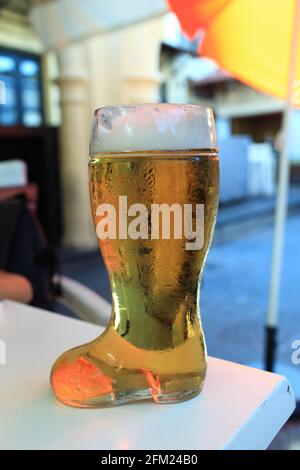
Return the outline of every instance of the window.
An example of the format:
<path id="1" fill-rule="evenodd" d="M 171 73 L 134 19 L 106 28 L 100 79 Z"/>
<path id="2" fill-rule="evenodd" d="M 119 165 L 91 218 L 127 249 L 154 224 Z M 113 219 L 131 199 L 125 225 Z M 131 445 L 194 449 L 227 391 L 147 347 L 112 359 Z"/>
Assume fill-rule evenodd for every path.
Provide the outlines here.
<path id="1" fill-rule="evenodd" d="M 0 124 L 5 126 L 22 125 L 30 127 L 39 126 L 43 124 L 42 95 L 41 90 L 41 80 L 40 61 L 38 56 L 6 51 L 0 49 Z"/>

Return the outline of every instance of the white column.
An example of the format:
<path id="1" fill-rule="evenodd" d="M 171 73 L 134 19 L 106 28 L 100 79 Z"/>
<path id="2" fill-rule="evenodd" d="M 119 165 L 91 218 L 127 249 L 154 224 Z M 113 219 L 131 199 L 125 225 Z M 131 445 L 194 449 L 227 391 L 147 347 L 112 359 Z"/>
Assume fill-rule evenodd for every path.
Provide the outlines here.
<path id="1" fill-rule="evenodd" d="M 88 249 L 96 246 L 96 239 L 92 223 L 89 199 L 88 170 L 88 146 L 91 121 L 91 114 L 89 108 L 88 85 L 88 74 L 86 56 L 84 46 L 80 44 L 75 44 L 59 51 L 60 76 L 58 80 L 61 93 L 61 105 L 62 121 L 60 137 L 61 151 L 61 178 L 63 205 L 63 218 L 64 236 L 63 241 L 65 245 L 81 249 Z"/>
<path id="2" fill-rule="evenodd" d="M 100 106 L 124 103 L 157 102 L 160 79 L 159 74 L 159 53 L 161 41 L 163 37 L 163 21 L 161 17 L 147 22 L 87 39 L 84 43 L 75 44 L 59 51 L 60 76 L 58 81 L 61 92 L 61 109 L 62 115 L 61 138 L 61 171 L 63 194 L 64 226 L 64 244 L 78 248 L 88 248 L 96 246 L 96 238 L 93 229 L 89 201 L 87 173 L 88 157 L 88 145 L 92 114 L 92 110 Z"/>
<path id="3" fill-rule="evenodd" d="M 161 78 L 159 71 L 159 57 L 161 44 L 164 37 L 164 24 L 163 17 L 159 17 L 128 28 L 124 36 L 123 47 L 123 72 L 122 101 L 126 103 L 138 103 L 157 102 L 159 99 L 159 89 Z"/>
<path id="4" fill-rule="evenodd" d="M 134 74 L 131 76 L 129 75 L 125 76 L 124 80 L 122 97 L 124 103 L 132 104 L 146 103 L 157 102 L 159 99 L 159 87 L 161 81 L 159 75 L 144 75 Z"/>
<path id="5" fill-rule="evenodd" d="M 161 78 L 159 72 L 159 53 L 164 34 L 163 25 L 163 18 L 157 18 L 135 25 L 99 35 L 85 40 L 90 74 L 89 79 L 90 103 L 92 108 L 108 105 L 153 102 L 158 101 L 159 87 Z"/>

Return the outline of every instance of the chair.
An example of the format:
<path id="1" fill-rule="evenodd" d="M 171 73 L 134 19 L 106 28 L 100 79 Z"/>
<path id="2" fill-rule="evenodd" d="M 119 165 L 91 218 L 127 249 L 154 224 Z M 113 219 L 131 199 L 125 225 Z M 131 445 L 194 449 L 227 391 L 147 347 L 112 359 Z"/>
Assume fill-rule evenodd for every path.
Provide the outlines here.
<path id="1" fill-rule="evenodd" d="M 106 326 L 111 315 L 111 304 L 98 294 L 79 282 L 66 276 L 56 275 L 54 277 L 54 283 L 59 286 L 60 295 L 57 296 L 56 300 L 63 305 L 70 309 L 74 313 L 77 318 L 102 326 Z"/>

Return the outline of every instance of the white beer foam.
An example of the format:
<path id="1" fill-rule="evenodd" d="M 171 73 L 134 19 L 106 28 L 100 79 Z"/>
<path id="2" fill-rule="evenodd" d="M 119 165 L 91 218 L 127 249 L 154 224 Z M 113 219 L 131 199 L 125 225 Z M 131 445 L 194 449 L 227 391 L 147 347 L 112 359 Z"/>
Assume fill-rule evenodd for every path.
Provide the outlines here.
<path id="1" fill-rule="evenodd" d="M 142 105 L 125 105 L 99 108 L 94 112 L 93 125 L 90 142 L 90 156 L 102 153 L 119 153 L 132 151 L 136 152 L 143 151 L 159 151 L 163 150 L 167 151 L 201 149 L 216 149 L 216 139 L 213 113 L 211 109 L 196 105 L 180 104 L 146 104 Z"/>

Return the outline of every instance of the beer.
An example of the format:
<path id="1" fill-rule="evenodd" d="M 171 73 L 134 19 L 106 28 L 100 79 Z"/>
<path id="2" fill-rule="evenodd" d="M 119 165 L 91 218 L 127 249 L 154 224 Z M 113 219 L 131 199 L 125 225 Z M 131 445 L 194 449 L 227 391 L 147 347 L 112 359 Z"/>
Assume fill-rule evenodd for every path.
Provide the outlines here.
<path id="1" fill-rule="evenodd" d="M 174 150 L 139 150 L 93 154 L 89 164 L 89 179 L 92 214 L 98 239 L 107 206 L 100 210 L 102 203 L 108 203 L 113 207 L 114 223 L 112 230 L 106 225 L 107 233 L 99 238 L 99 245 L 110 279 L 112 294 L 112 316 L 104 333 L 94 341 L 64 353 L 55 364 L 52 371 L 51 380 L 54 393 L 64 403 L 75 406 L 109 406 L 149 398 L 159 403 L 171 403 L 191 398 L 200 392 L 206 372 L 206 348 L 199 315 L 199 283 L 212 236 L 217 210 L 219 182 L 218 177 L 218 161 L 216 151 L 211 149 Z M 203 244 L 196 250 L 183 234 L 185 217 L 184 210 L 190 206 L 191 228 L 196 226 L 197 207 L 203 207 Z M 156 220 L 150 212 L 158 207 L 171 208 L 167 214 L 170 223 L 167 235 L 163 236 L 163 211 Z M 147 210 L 146 215 L 134 222 L 136 213 Z M 135 223 L 135 237 L 129 236 L 131 222 Z M 161 223 L 159 227 L 154 227 L 154 221 Z"/>

